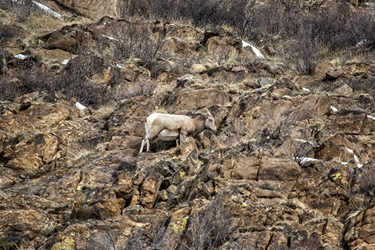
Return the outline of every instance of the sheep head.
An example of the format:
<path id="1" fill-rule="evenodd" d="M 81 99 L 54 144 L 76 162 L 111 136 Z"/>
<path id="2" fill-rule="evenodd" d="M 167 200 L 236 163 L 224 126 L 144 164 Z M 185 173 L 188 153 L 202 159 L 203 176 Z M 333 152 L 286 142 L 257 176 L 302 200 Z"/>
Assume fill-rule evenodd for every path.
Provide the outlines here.
<path id="1" fill-rule="evenodd" d="M 205 128 L 206 128 L 214 132 L 215 134 L 217 131 L 217 130 L 214 119 L 212 115 L 208 109 L 207 108 L 203 108 L 199 110 L 198 113 L 204 117 L 205 123 L 204 121 Z"/>

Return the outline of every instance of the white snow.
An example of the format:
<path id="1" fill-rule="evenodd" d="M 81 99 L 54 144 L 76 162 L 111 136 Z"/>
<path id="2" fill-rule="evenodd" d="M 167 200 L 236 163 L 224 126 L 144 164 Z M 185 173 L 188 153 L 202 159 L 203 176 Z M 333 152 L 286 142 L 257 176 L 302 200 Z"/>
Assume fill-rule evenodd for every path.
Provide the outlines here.
<path id="1" fill-rule="evenodd" d="M 348 152 L 353 154 L 354 151 L 352 149 L 345 147 Z"/>
<path id="2" fill-rule="evenodd" d="M 86 109 L 86 107 L 80 103 L 78 102 L 77 101 L 75 105 L 77 109 L 82 110 Z"/>
<path id="3" fill-rule="evenodd" d="M 362 168 L 363 166 L 363 164 L 360 164 L 357 156 L 355 155 L 354 154 L 354 159 L 357 164 L 358 169 L 359 168 Z"/>
<path id="4" fill-rule="evenodd" d="M 38 2 L 34 1 L 32 1 L 38 8 L 42 9 L 45 13 L 50 14 L 55 17 L 59 19 L 63 19 L 62 18 L 61 14 L 60 14 L 56 12 L 44 5 Z M 13 0 L 11 1 L 17 4 L 21 4 L 24 5 L 25 3 L 17 1 L 18 0 Z"/>
<path id="5" fill-rule="evenodd" d="M 310 92 L 310 90 L 306 88 L 302 87 L 302 90 L 306 92 Z"/>
<path id="6" fill-rule="evenodd" d="M 315 144 L 313 142 L 301 139 L 293 139 L 295 140 L 303 143 L 307 143 L 306 142 L 312 145 L 313 147 Z"/>
<path id="7" fill-rule="evenodd" d="M 125 67 L 117 63 L 116 66 L 121 69 L 123 69 Z"/>
<path id="8" fill-rule="evenodd" d="M 357 155 L 354 154 L 354 150 L 351 149 L 347 147 L 344 148 L 350 153 L 353 154 L 354 161 L 356 162 L 358 168 L 360 168 L 364 165 L 360 163 L 358 158 Z"/>
<path id="9" fill-rule="evenodd" d="M 27 58 L 27 56 L 22 54 L 18 54 L 14 56 L 15 58 L 23 60 Z"/>
<path id="10" fill-rule="evenodd" d="M 368 118 L 373 119 L 375 120 L 375 117 L 370 115 L 367 115 Z"/>
<path id="11" fill-rule="evenodd" d="M 70 61 L 66 59 L 61 63 L 65 65 Z"/>
<path id="12" fill-rule="evenodd" d="M 302 164 L 306 162 L 310 162 L 317 161 L 318 159 L 307 157 L 294 157 L 295 160 L 297 160 Z"/>
<path id="13" fill-rule="evenodd" d="M 338 110 L 336 107 L 332 106 L 330 106 L 330 107 L 333 112 L 337 112 Z"/>
<path id="14" fill-rule="evenodd" d="M 32 1 L 35 5 L 41 9 L 46 13 L 51 15 L 59 19 L 63 19 L 62 18 L 61 14 L 60 14 L 56 12 L 44 5 L 35 1 Z"/>
<path id="15" fill-rule="evenodd" d="M 364 44 L 370 42 L 366 39 L 364 39 L 362 40 L 356 44 L 356 47 L 358 47 Z"/>
<path id="16" fill-rule="evenodd" d="M 109 36 L 102 34 L 102 38 L 103 37 L 107 38 L 111 40 L 119 41 L 119 40 L 110 36 Z"/>
<path id="17" fill-rule="evenodd" d="M 250 46 L 255 54 L 258 58 L 264 58 L 263 54 L 254 46 L 242 40 L 242 44 L 243 48 L 248 47 Z"/>

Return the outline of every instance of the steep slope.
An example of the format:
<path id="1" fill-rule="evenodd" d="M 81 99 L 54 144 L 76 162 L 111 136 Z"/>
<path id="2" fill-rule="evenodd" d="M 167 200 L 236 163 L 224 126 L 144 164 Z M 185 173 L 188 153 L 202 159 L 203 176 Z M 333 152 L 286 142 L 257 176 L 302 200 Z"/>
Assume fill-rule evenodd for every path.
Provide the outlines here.
<path id="1" fill-rule="evenodd" d="M 2 70 L 0 81 L 3 90 L 0 108 L 0 246 L 4 249 L 299 249 L 373 249 L 375 243 L 373 235 L 374 205 L 374 134 L 375 122 L 374 97 L 375 63 L 365 60 L 374 55 L 371 47 L 350 47 L 344 54 L 353 54 L 352 58 L 319 61 L 310 76 L 297 74 L 299 63 L 292 64 L 282 51 L 291 45 L 290 41 L 263 42 L 259 48 L 264 57 L 255 54 L 254 50 L 227 28 L 215 27 L 203 30 L 186 24 L 144 20 L 140 18 L 119 19 L 104 17 L 97 21 L 73 16 L 71 11 L 46 0 L 45 4 L 65 12 L 65 17 L 46 29 L 34 25 L 39 20 L 57 18 L 40 13 L 27 19 L 20 25 L 13 25 L 15 11 L 23 6 L 9 6 L 1 12 L 6 18 L 1 31 L 11 35 L 1 40 Z M 146 117 L 156 110 L 171 113 L 187 114 L 202 107 L 208 108 L 214 117 L 218 132 L 205 131 L 196 139 L 189 137 L 177 148 L 173 142 L 151 142 L 151 152 L 138 153 L 143 136 Z"/>

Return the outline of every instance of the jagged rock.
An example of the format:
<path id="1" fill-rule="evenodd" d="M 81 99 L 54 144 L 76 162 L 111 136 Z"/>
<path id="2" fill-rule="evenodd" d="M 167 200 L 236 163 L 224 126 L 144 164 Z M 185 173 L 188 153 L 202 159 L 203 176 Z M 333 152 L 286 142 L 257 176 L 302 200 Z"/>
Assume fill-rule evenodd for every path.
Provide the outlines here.
<path id="1" fill-rule="evenodd" d="M 338 88 L 334 90 L 334 93 L 341 96 L 348 96 L 352 94 L 353 92 L 352 88 L 350 88 L 347 84 L 343 84 L 345 85 L 341 86 Z"/>
<path id="2" fill-rule="evenodd" d="M 150 174 L 152 175 L 147 176 L 143 182 L 141 191 L 141 195 L 140 200 L 141 204 L 147 208 L 152 208 L 157 197 L 158 193 L 158 191 L 163 180 L 161 175 L 153 174 L 155 175 Z"/>
<path id="3" fill-rule="evenodd" d="M 272 78 L 262 77 L 263 78 L 259 78 L 258 81 L 259 86 L 263 87 L 268 86 L 270 86 L 276 83 L 278 81 Z"/>
<path id="4" fill-rule="evenodd" d="M 100 192 L 96 192 L 95 190 L 85 190 L 85 192 L 80 195 L 76 197 L 73 209 L 72 208 L 71 219 L 86 220 L 91 218 L 98 219 L 111 218 L 119 216 L 121 213 L 121 206 L 116 196 L 115 192 L 108 192 L 104 191 Z"/>
<path id="5" fill-rule="evenodd" d="M 196 110 L 202 107 L 211 107 L 217 105 L 225 105 L 229 101 L 229 97 L 226 92 L 217 88 L 205 88 L 207 89 L 187 90 L 183 90 L 179 91 L 175 97 L 176 101 L 173 103 L 175 104 L 170 107 L 175 110 L 184 110 L 191 109 Z"/>
<path id="6" fill-rule="evenodd" d="M 365 121 L 366 118 L 367 120 L 367 117 L 365 113 L 360 111 L 344 111 L 336 115 L 333 127 L 338 131 L 341 131 L 345 133 L 352 134 L 360 134 L 364 125 Z"/>
<path id="7" fill-rule="evenodd" d="M 58 49 L 72 53 L 77 53 L 80 48 L 94 45 L 94 42 L 90 34 L 76 26 L 66 26 L 59 30 L 47 35 L 42 38 L 45 42 L 44 48 L 49 49 Z"/>
<path id="8" fill-rule="evenodd" d="M 23 240 L 27 240 L 29 242 L 33 242 L 35 243 L 40 240 L 44 240 L 53 233 L 57 226 L 57 222 L 47 214 L 33 209 L 12 209 L 10 210 L 0 210 L 0 222 L 2 226 L 2 231 L 0 235 L 0 239 L 4 240 L 5 238 L 8 242 L 12 242 L 14 244 L 21 244 Z"/>
<path id="9" fill-rule="evenodd" d="M 221 56 L 225 55 L 230 57 L 242 51 L 242 43 L 241 39 L 236 38 L 223 33 L 218 34 L 214 32 L 210 33 L 211 32 L 205 32 L 205 37 L 204 42 L 207 47 L 208 52 L 212 54 L 216 54 L 217 56 Z"/>
<path id="10" fill-rule="evenodd" d="M 336 71 L 331 71 L 327 72 L 325 78 L 324 77 L 323 81 L 334 81 L 340 78 L 346 78 L 348 77 L 347 72 L 346 72 L 343 70 L 334 70 Z"/>

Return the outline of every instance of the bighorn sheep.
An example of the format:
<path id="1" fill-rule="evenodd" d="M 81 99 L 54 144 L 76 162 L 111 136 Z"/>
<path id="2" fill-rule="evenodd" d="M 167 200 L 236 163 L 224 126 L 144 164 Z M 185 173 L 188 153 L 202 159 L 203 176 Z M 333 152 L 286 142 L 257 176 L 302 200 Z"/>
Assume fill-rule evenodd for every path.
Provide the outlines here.
<path id="1" fill-rule="evenodd" d="M 189 135 L 195 137 L 205 129 L 208 129 L 216 133 L 216 128 L 213 117 L 208 109 L 205 108 L 199 111 L 198 110 L 196 117 L 193 118 L 188 116 L 183 115 L 179 115 L 158 113 L 154 113 L 147 117 L 147 120 L 145 124 L 146 137 L 142 140 L 142 144 L 139 153 L 141 153 L 145 144 L 147 144 L 147 151 L 149 151 L 149 140 L 153 139 L 157 136 L 164 141 L 169 141 L 176 140 L 177 147 L 179 138 L 181 143 L 182 137 Z"/>

